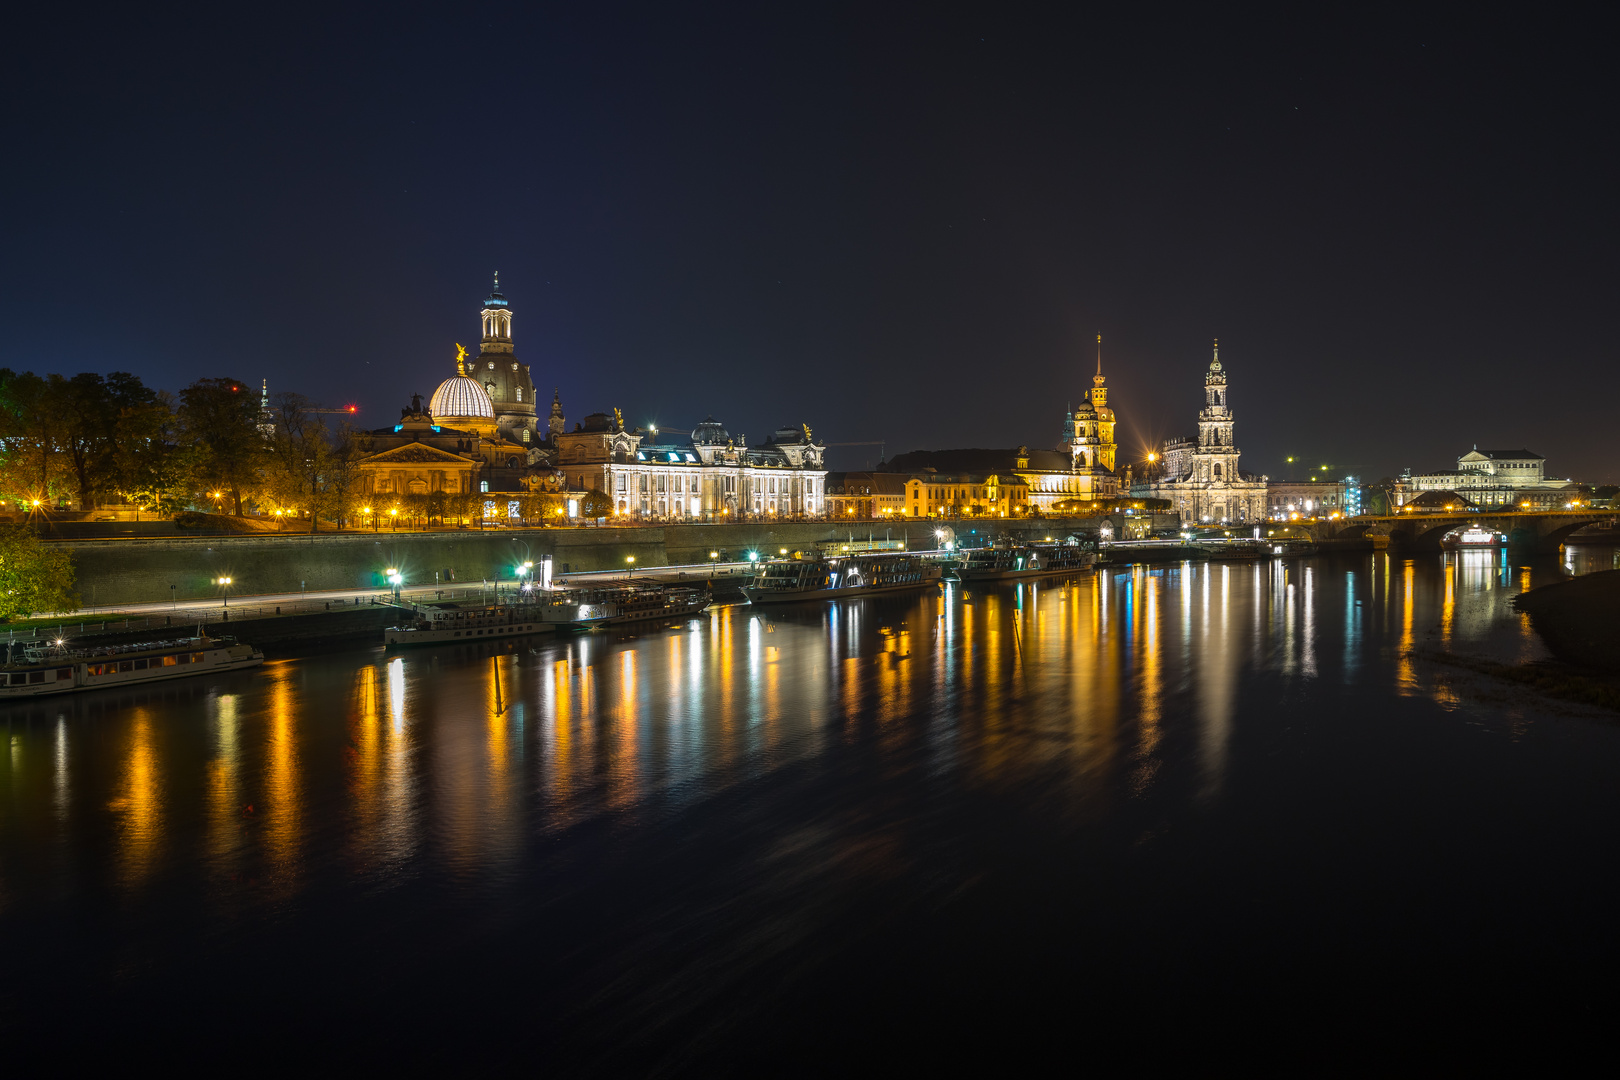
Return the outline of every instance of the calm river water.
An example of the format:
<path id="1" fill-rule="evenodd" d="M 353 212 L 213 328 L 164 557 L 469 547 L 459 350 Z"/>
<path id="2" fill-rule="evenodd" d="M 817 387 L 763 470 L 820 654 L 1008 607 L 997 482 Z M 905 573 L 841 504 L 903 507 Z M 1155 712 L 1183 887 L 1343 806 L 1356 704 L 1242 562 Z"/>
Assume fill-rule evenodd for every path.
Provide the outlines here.
<path id="1" fill-rule="evenodd" d="M 1497 1030 L 1608 1010 L 1617 940 L 1614 834 L 1620 815 L 1620 720 L 1425 658 L 1449 652 L 1525 662 L 1545 653 L 1509 599 L 1525 587 L 1616 564 L 1614 548 L 1577 549 L 1528 567 L 1495 553 L 1109 569 L 1056 582 L 778 608 L 725 607 L 677 628 L 537 639 L 511 652 L 469 646 L 386 655 L 379 649 L 274 662 L 255 672 L 42 701 L 1 712 L 9 751 L 0 772 L 0 1029 L 10 1047 L 40 1039 L 66 1058 L 164 1051 L 188 1061 L 250 1068 L 283 1056 L 312 1066 L 502 1062 L 560 1073 L 819 1071 L 889 1058 L 913 1067 L 987 1049 L 1011 1055 L 1135 1039 L 1146 1057 L 1169 1036 L 1278 1040 L 1328 1028 L 1370 1045 L 1440 1021 Z"/>

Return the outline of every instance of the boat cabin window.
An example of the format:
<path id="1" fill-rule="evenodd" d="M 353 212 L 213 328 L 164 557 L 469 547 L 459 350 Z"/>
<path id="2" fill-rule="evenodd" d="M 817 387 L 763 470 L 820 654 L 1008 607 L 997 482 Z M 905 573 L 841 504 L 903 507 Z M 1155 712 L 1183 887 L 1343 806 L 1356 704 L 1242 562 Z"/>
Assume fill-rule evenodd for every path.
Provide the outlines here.
<path id="1" fill-rule="evenodd" d="M 10 685 L 16 686 L 26 684 L 27 678 L 27 673 L 19 672 L 10 674 Z"/>
<path id="2" fill-rule="evenodd" d="M 72 667 L 64 667 L 56 669 L 56 676 L 57 680 L 66 680 L 72 678 Z"/>
<path id="3" fill-rule="evenodd" d="M 124 672 L 130 672 L 134 670 L 134 665 L 133 661 L 122 661 L 117 666 L 117 670 Z"/>
<path id="4" fill-rule="evenodd" d="M 193 663 L 202 663 L 205 659 L 205 653 L 201 652 L 195 652 L 191 654 L 191 659 Z"/>

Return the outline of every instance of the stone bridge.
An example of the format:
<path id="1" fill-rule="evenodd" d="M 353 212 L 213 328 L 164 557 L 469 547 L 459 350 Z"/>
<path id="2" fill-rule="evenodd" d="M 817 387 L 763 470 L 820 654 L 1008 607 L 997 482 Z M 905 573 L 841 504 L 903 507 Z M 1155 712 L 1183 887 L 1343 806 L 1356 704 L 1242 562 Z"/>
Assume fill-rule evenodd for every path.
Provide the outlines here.
<path id="1" fill-rule="evenodd" d="M 1446 534 L 1472 525 L 1490 529 L 1506 536 L 1510 546 L 1552 553 L 1572 534 L 1586 525 L 1600 523 L 1614 524 L 1616 516 L 1612 511 L 1569 510 L 1532 512 L 1411 513 L 1387 516 L 1363 516 L 1335 521 L 1318 521 L 1305 526 L 1314 538 L 1320 540 L 1352 540 L 1374 535 L 1387 535 L 1391 542 L 1410 550 L 1438 550 Z"/>

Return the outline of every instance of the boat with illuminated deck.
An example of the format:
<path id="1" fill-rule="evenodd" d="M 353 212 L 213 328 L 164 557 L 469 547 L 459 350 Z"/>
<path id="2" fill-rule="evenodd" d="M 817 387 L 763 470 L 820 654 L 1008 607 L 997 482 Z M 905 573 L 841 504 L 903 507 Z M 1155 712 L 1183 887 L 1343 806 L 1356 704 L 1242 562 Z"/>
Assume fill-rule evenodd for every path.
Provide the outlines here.
<path id="1" fill-rule="evenodd" d="M 7 644 L 4 664 L 0 664 L 0 700 L 33 697 L 83 690 L 131 685 L 258 666 L 264 662 L 263 651 L 230 638 L 200 636 L 122 645 L 71 647 L 62 641 L 18 642 Z"/>
<path id="2" fill-rule="evenodd" d="M 742 592 L 751 603 L 762 604 L 829 599 L 918 589 L 937 588 L 942 576 L 940 563 L 914 554 L 887 552 L 830 559 L 814 557 L 774 559 L 761 563 L 756 574 Z"/>

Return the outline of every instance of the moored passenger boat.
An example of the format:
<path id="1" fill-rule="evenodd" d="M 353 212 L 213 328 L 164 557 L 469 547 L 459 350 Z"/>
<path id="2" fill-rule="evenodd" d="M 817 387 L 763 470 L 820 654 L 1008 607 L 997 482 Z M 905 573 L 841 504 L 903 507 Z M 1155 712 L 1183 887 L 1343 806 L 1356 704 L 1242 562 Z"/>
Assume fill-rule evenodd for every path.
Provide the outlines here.
<path id="1" fill-rule="evenodd" d="M 14 643 L 7 647 L 6 663 L 0 665 L 0 700 L 144 683 L 257 666 L 265 661 L 261 650 L 236 642 L 234 638 L 200 636 L 125 645 L 110 645 L 73 648 L 61 643 Z"/>
<path id="2" fill-rule="evenodd" d="M 615 611 L 610 605 L 583 602 L 576 594 L 569 593 L 535 601 L 477 607 L 426 607 L 417 609 L 409 620 L 383 631 L 386 646 L 411 646 L 513 638 L 568 629 L 583 629 L 609 622 Z"/>
<path id="3" fill-rule="evenodd" d="M 613 612 L 604 621 L 604 626 L 684 618 L 701 613 L 710 603 L 711 597 L 703 590 L 692 588 L 670 588 L 660 584 L 642 585 L 579 591 L 580 602 L 609 609 Z"/>
<path id="4" fill-rule="evenodd" d="M 1077 571 L 1091 567 L 1095 562 L 1095 553 L 1073 544 L 1025 545 L 1000 544 L 989 547 L 965 551 L 957 567 L 958 578 L 964 582 L 1033 578 Z"/>
<path id="5" fill-rule="evenodd" d="M 900 553 L 882 553 L 838 558 L 773 559 L 761 564 L 755 576 L 741 591 L 750 602 L 758 604 L 827 599 L 937 587 L 942 577 L 940 564 L 914 554 Z"/>

